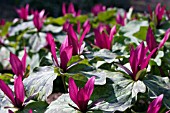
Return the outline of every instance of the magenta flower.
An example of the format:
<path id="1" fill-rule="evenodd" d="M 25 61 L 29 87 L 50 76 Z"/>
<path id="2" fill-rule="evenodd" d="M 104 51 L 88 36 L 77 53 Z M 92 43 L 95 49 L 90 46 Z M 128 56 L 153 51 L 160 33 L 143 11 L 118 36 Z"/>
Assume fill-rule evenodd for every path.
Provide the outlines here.
<path id="1" fill-rule="evenodd" d="M 64 70 L 62 71 L 66 71 L 67 69 L 67 64 L 71 58 L 72 56 L 72 48 L 73 50 L 72 46 L 68 46 L 68 43 L 66 39 L 62 44 L 60 48 L 60 65 L 59 65 L 56 54 L 56 47 L 53 36 L 51 35 L 53 34 L 48 33 L 46 37 L 46 39 L 51 51 L 54 63 L 56 67 L 60 67 L 60 68 Z"/>
<path id="2" fill-rule="evenodd" d="M 106 6 L 105 6 L 101 4 L 96 4 L 96 5 L 92 7 L 91 11 L 94 15 L 95 16 L 99 15 L 97 14 L 104 11 L 106 11 Z"/>
<path id="3" fill-rule="evenodd" d="M 6 22 L 4 21 L 6 20 L 2 19 L 0 21 L 0 26 L 4 26 Z"/>
<path id="4" fill-rule="evenodd" d="M 66 4 L 64 2 L 62 5 L 62 11 L 63 15 L 70 14 L 72 14 L 75 18 L 75 16 L 79 16 L 81 14 L 81 10 L 78 10 L 78 12 L 76 12 L 74 7 L 73 3 L 70 3 L 67 10 L 66 9 Z"/>
<path id="5" fill-rule="evenodd" d="M 160 3 L 158 3 L 155 9 L 155 12 L 154 12 L 156 16 L 157 21 L 157 25 L 160 25 L 160 23 L 165 12 L 165 8 L 167 7 L 163 6 L 162 8 Z M 150 6 L 149 4 L 148 8 L 150 15 L 150 17 L 153 21 L 154 17 L 152 11 L 150 7 Z"/>
<path id="6" fill-rule="evenodd" d="M 34 18 L 33 16 L 33 21 L 34 25 L 37 29 L 39 31 L 42 29 L 46 16 L 44 16 L 45 10 L 43 10 L 40 12 L 38 12 L 37 10 L 33 12 Z"/>
<path id="7" fill-rule="evenodd" d="M 159 111 L 162 105 L 163 96 L 165 95 L 162 94 L 159 96 L 150 103 L 148 108 L 147 113 L 159 113 Z"/>
<path id="8" fill-rule="evenodd" d="M 26 49 L 23 50 L 25 51 L 21 61 L 15 54 L 11 53 L 10 54 L 10 60 L 9 61 L 11 65 L 13 73 L 18 76 L 19 76 L 23 77 L 26 70 L 26 60 L 27 56 Z"/>
<path id="9" fill-rule="evenodd" d="M 146 55 L 148 51 L 148 48 L 144 46 L 144 42 L 143 42 L 135 49 L 134 50 L 133 45 L 130 52 L 130 56 L 129 60 L 132 71 L 131 77 L 132 75 L 133 80 L 138 80 L 138 78 L 136 78 L 136 74 L 141 70 L 145 68 L 147 68 L 149 61 L 152 55 L 155 53 L 156 49 L 155 47 L 155 49 L 151 51 L 151 52 L 147 57 Z"/>
<path id="10" fill-rule="evenodd" d="M 73 55 L 76 55 L 81 54 L 84 48 L 83 43 L 83 39 L 84 41 L 85 36 L 90 30 L 91 26 L 89 20 L 88 20 L 84 23 L 83 28 L 83 32 L 80 38 L 80 40 L 78 40 L 78 38 L 73 28 L 73 25 L 71 24 L 69 24 L 67 31 L 68 38 L 66 38 L 68 41 L 68 45 L 72 46 L 73 48 Z"/>
<path id="11" fill-rule="evenodd" d="M 146 40 L 148 47 L 149 51 L 151 51 L 156 48 L 160 49 L 161 47 L 162 49 L 162 45 L 163 47 L 165 43 L 168 39 L 170 35 L 170 29 L 167 30 L 164 37 L 159 44 L 159 46 L 157 42 L 156 43 L 156 38 L 155 40 L 153 32 L 151 28 L 152 27 L 149 27 L 147 33 Z"/>
<path id="12" fill-rule="evenodd" d="M 162 8 L 160 3 L 158 3 L 156 7 L 155 12 L 157 18 L 158 24 L 160 23 L 165 12 L 165 8 L 167 7 L 163 6 Z"/>
<path id="13" fill-rule="evenodd" d="M 23 7 L 19 8 L 21 9 L 16 9 L 17 13 L 18 13 L 19 17 L 25 21 L 27 20 L 29 13 L 29 4 L 26 4 L 25 8 Z"/>
<path id="14" fill-rule="evenodd" d="M 116 17 L 116 21 L 118 25 L 119 23 L 121 26 L 125 26 L 127 18 L 127 13 L 125 11 L 123 18 L 119 12 L 118 13 Z"/>
<path id="15" fill-rule="evenodd" d="M 22 81 L 22 77 L 20 76 L 19 76 L 15 79 L 14 84 L 14 94 L 8 85 L 7 86 L 3 80 L 0 80 L 0 88 L 4 93 L 10 100 L 11 102 L 14 106 L 15 107 L 21 109 L 25 106 L 24 103 L 25 93 L 24 86 Z"/>
<path id="16" fill-rule="evenodd" d="M 111 50 L 112 46 L 113 35 L 117 34 L 116 33 L 116 26 L 113 26 L 111 30 L 110 27 L 105 25 L 100 24 L 97 29 L 94 29 L 95 39 L 94 41 L 95 45 L 102 49 L 105 48 Z M 105 32 L 106 30 L 107 32 L 108 33 Z M 108 35 L 109 34 L 111 35 Z"/>
<path id="17" fill-rule="evenodd" d="M 73 108 L 75 108 L 83 113 L 86 113 L 90 108 L 88 107 L 88 103 L 93 92 L 94 88 L 95 77 L 94 76 L 90 78 L 87 82 L 83 88 L 78 88 L 76 84 L 75 83 L 73 78 L 69 78 L 69 93 L 71 100 L 78 106 Z"/>

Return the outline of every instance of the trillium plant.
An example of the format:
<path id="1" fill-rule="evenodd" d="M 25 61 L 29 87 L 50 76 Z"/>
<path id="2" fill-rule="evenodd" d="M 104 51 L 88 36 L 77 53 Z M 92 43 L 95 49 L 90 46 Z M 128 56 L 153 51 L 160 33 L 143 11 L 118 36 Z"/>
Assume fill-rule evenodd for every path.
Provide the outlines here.
<path id="1" fill-rule="evenodd" d="M 53 17 L 51 12 L 44 11 L 46 9 L 35 10 L 31 4 L 26 4 L 20 8 L 14 8 L 18 17 L 11 21 L 0 19 L 0 113 L 118 113 L 170 113 L 170 54 L 170 30 L 169 7 L 162 4 L 152 5 L 153 10 L 149 7 L 149 12 L 145 11 L 137 12 L 135 7 L 129 7 L 129 11 L 121 8 L 117 8 L 114 4 L 105 5 L 101 3 L 95 4 L 92 7 L 93 1 L 89 4 L 84 1 L 74 1 L 74 3 L 65 3 L 57 4 L 61 10 L 57 10 L 61 15 L 58 17 Z M 92 9 L 80 9 L 84 3 L 90 6 Z M 45 6 L 49 6 L 48 1 Z"/>

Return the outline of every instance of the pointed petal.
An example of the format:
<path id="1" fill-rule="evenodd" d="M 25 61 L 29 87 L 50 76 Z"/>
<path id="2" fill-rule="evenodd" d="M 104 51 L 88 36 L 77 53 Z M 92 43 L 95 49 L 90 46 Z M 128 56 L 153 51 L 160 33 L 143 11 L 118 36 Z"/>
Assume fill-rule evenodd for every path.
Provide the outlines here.
<path id="1" fill-rule="evenodd" d="M 79 48 L 81 48 L 82 44 L 86 34 L 89 32 L 91 27 L 90 22 L 88 19 L 85 23 L 85 25 L 83 25 L 84 27 L 82 35 L 80 38 L 79 44 Z"/>
<path id="2" fill-rule="evenodd" d="M 9 61 L 11 65 L 13 73 L 17 75 L 18 76 L 23 76 L 23 69 L 24 71 L 22 63 L 16 55 L 12 53 L 10 53 L 10 60 Z"/>
<path id="3" fill-rule="evenodd" d="M 66 4 L 64 2 L 62 5 L 62 11 L 63 15 L 66 15 L 67 11 L 66 13 Z"/>
<path id="4" fill-rule="evenodd" d="M 22 61 L 23 70 L 25 73 L 26 67 L 26 63 L 27 55 L 26 48 L 24 48 L 24 57 L 23 55 L 22 59 L 21 63 Z"/>
<path id="5" fill-rule="evenodd" d="M 163 96 L 165 95 L 162 94 L 159 96 L 150 103 L 148 108 L 147 113 L 158 113 L 160 108 L 161 108 L 162 104 Z"/>
<path id="6" fill-rule="evenodd" d="M 72 45 L 73 49 L 73 55 L 75 55 L 79 54 L 80 48 L 79 49 L 79 44 L 77 36 L 74 30 L 73 31 L 73 26 L 70 24 L 68 28 L 68 41 L 69 45 Z"/>
<path id="7" fill-rule="evenodd" d="M 60 52 L 60 59 L 61 61 L 60 66 L 65 72 L 67 68 L 67 64 L 70 60 L 72 56 L 72 52 L 73 50 L 72 46 L 68 46 L 66 47 L 61 51 Z"/>
<path id="8" fill-rule="evenodd" d="M 87 95 L 90 99 L 92 93 L 93 93 L 94 88 L 95 76 L 94 76 L 90 78 L 85 85 L 83 89 L 84 89 L 87 94 Z"/>
<path id="9" fill-rule="evenodd" d="M 167 41 L 170 36 L 170 27 L 166 32 L 164 37 L 161 41 L 158 47 L 158 49 L 162 48 L 162 45 L 163 47 L 166 41 Z"/>
<path id="10" fill-rule="evenodd" d="M 51 53 L 53 58 L 54 58 L 56 66 L 59 67 L 59 66 L 56 54 L 56 46 L 54 40 L 54 39 L 51 33 L 47 33 L 46 39 L 48 44 L 50 47 Z"/>
<path id="11" fill-rule="evenodd" d="M 151 51 L 158 46 L 156 40 L 155 40 L 153 32 L 150 26 L 149 27 L 147 33 L 146 39 L 147 45 L 150 51 Z"/>
<path id="12" fill-rule="evenodd" d="M 77 16 L 81 15 L 81 10 L 78 10 L 77 14 L 75 15 Z"/>
<path id="13" fill-rule="evenodd" d="M 75 14 L 76 13 L 74 7 L 73 3 L 70 3 L 68 7 L 68 13 Z"/>
<path id="14" fill-rule="evenodd" d="M 14 98 L 14 95 L 12 91 L 9 87 L 10 86 L 6 85 L 4 81 L 0 79 L 0 88 L 4 93 L 11 101 L 14 106 L 16 105 Z"/>
<path id="15" fill-rule="evenodd" d="M 85 88 L 81 88 L 78 92 L 77 94 L 78 106 L 80 111 L 84 113 L 86 113 L 87 109 L 88 103 L 90 99 L 87 94 L 85 90 L 83 89 Z"/>
<path id="16" fill-rule="evenodd" d="M 151 53 L 142 61 L 140 69 L 142 70 L 143 69 L 147 67 L 151 57 L 152 57 L 152 56 L 157 50 L 157 48 L 156 48 L 154 49 L 153 49 Z"/>
<path id="17" fill-rule="evenodd" d="M 78 105 L 77 97 L 78 89 L 77 85 L 75 83 L 73 78 L 71 76 L 69 79 L 69 95 L 72 101 L 77 105 Z"/>
<path id="18" fill-rule="evenodd" d="M 69 46 L 68 40 L 68 36 L 67 35 L 63 43 L 61 44 L 60 49 L 60 53 L 62 53 L 62 52 L 65 48 Z"/>
<path id="19" fill-rule="evenodd" d="M 137 67 L 138 69 L 138 62 L 137 55 L 136 51 L 135 51 L 133 46 L 132 45 L 130 52 L 130 56 L 129 60 L 131 68 L 133 73 L 133 77 L 132 78 L 134 79 L 136 74 L 138 70 Z"/>
<path id="20" fill-rule="evenodd" d="M 78 34 L 80 34 L 81 26 L 81 25 L 80 21 L 77 21 L 77 30 Z"/>
<path id="21" fill-rule="evenodd" d="M 112 43 L 112 40 L 113 40 L 113 35 L 115 35 L 116 34 L 116 25 L 112 27 L 111 31 L 110 31 L 109 42 L 110 42 L 110 47 Z M 111 48 L 111 47 L 110 48 Z"/>
<path id="22" fill-rule="evenodd" d="M 24 102 L 25 92 L 25 91 L 24 87 L 21 76 L 19 76 L 19 77 L 15 79 L 14 84 L 14 92 L 15 90 L 14 94 L 15 92 L 15 97 L 18 105 L 20 106 L 21 103 L 21 107 Z"/>

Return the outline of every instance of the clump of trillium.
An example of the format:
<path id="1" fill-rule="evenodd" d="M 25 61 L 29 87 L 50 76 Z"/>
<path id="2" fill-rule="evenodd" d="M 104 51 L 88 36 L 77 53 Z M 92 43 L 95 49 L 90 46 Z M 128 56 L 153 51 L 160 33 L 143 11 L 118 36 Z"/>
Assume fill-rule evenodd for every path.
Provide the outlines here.
<path id="1" fill-rule="evenodd" d="M 59 68 L 63 69 L 64 73 L 67 69 L 67 64 L 71 58 L 72 57 L 72 53 L 73 47 L 70 45 L 68 45 L 68 40 L 65 40 L 62 44 L 60 48 L 60 64 L 59 64 L 56 54 L 56 47 L 54 39 L 52 35 L 53 34 L 47 33 L 46 39 L 48 44 L 49 45 L 53 60 L 54 64 L 56 67 L 61 67 Z"/>
<path id="2" fill-rule="evenodd" d="M 127 13 L 125 11 L 123 17 L 118 11 L 116 18 L 116 23 L 122 26 L 125 26 L 126 25 L 127 17 Z"/>
<path id="3" fill-rule="evenodd" d="M 73 106 L 69 104 L 69 105 L 77 110 L 81 111 L 82 113 L 86 113 L 91 108 L 95 106 L 96 102 L 94 102 L 89 106 L 88 107 L 88 103 L 93 92 L 94 88 L 95 77 L 94 76 L 90 78 L 87 82 L 83 88 L 78 88 L 76 84 L 75 83 L 74 79 L 70 77 L 69 80 L 69 95 L 71 99 L 77 106 L 78 107 Z"/>
<path id="4" fill-rule="evenodd" d="M 28 20 L 29 10 L 29 4 L 25 4 L 27 5 L 24 7 L 19 8 L 21 9 L 16 9 L 16 11 L 18 14 L 21 20 L 22 18 L 23 20 L 26 21 Z"/>
<path id="5" fill-rule="evenodd" d="M 73 3 L 70 3 L 68 7 L 68 9 L 66 9 L 66 4 L 64 2 L 62 5 L 62 11 L 63 15 L 70 14 L 71 14 L 75 17 L 80 15 L 81 14 L 81 10 L 78 10 L 76 13 Z"/>
<path id="6" fill-rule="evenodd" d="M 78 38 L 76 33 L 73 28 L 73 25 L 68 22 L 65 23 L 63 27 L 63 28 L 67 33 L 66 39 L 64 40 L 67 40 L 67 46 L 69 45 L 73 47 L 73 55 L 78 55 L 82 53 L 84 48 L 83 41 L 85 37 L 85 36 L 90 30 L 91 26 L 89 20 L 87 20 L 83 25 L 83 31 L 81 36 L 79 37 L 81 38 Z M 80 30 L 81 29 L 77 30 L 80 31 Z"/>
<path id="7" fill-rule="evenodd" d="M 159 96 L 150 103 L 148 108 L 147 113 L 159 113 L 159 111 L 162 105 L 163 96 L 165 95 L 162 94 Z M 168 113 L 167 111 L 166 113 Z"/>
<path id="8" fill-rule="evenodd" d="M 36 9 L 36 11 L 33 11 L 33 17 L 34 15 L 33 20 L 34 26 L 36 27 L 38 31 L 41 31 L 42 28 L 45 20 L 46 18 L 47 17 L 43 14 L 45 14 L 45 10 L 43 10 L 40 12 L 39 13 Z"/>
<path id="9" fill-rule="evenodd" d="M 91 11 L 95 17 L 96 16 L 98 15 L 98 13 L 105 11 L 106 11 L 106 6 L 105 6 L 101 4 L 96 4 L 96 5 L 92 7 Z"/>
<path id="10" fill-rule="evenodd" d="M 157 43 L 155 38 L 154 35 L 154 34 L 150 26 L 149 27 L 147 33 L 146 40 L 149 51 L 151 51 L 155 49 L 155 48 L 159 49 L 163 47 L 165 43 L 168 39 L 170 35 L 170 29 L 169 29 L 165 32 L 165 36 L 164 37 L 159 44 Z M 153 56 L 154 58 L 154 55 Z"/>
<path id="11" fill-rule="evenodd" d="M 158 3 L 156 7 L 154 12 L 152 14 L 152 11 L 149 5 L 148 9 L 150 14 L 150 19 L 153 20 L 155 19 L 155 15 L 156 17 L 156 26 L 159 26 L 163 17 L 163 16 L 165 12 L 165 8 L 167 7 L 163 6 L 162 8 L 160 3 Z"/>
<path id="12" fill-rule="evenodd" d="M 153 49 L 148 55 L 148 56 L 146 55 L 148 51 L 148 47 L 145 47 L 144 43 L 143 41 L 140 45 L 139 44 L 135 50 L 133 46 L 132 45 L 130 52 L 130 56 L 129 60 L 130 66 L 132 71 L 131 71 L 124 66 L 118 64 L 118 66 L 119 66 L 125 70 L 131 77 L 134 81 L 137 81 L 138 80 L 140 76 L 138 75 L 137 77 L 138 72 L 146 68 L 147 68 L 149 62 L 151 57 L 155 52 L 157 48 Z"/>
<path id="13" fill-rule="evenodd" d="M 19 108 L 17 109 L 22 110 L 24 107 L 27 101 L 28 103 L 28 100 L 26 100 L 24 102 L 25 95 L 24 84 L 23 86 L 22 78 L 21 76 L 17 76 L 19 77 L 15 78 L 14 85 L 14 94 L 8 85 L 2 80 L 0 80 L 0 88 L 4 93 L 10 100 L 13 105 L 14 108 Z"/>
<path id="14" fill-rule="evenodd" d="M 94 30 L 95 37 L 94 41 L 95 45 L 102 49 L 105 49 L 103 48 L 111 50 L 112 49 L 112 45 L 113 37 L 116 33 L 116 25 L 111 28 L 110 27 L 106 25 L 101 24 L 95 29 Z"/>

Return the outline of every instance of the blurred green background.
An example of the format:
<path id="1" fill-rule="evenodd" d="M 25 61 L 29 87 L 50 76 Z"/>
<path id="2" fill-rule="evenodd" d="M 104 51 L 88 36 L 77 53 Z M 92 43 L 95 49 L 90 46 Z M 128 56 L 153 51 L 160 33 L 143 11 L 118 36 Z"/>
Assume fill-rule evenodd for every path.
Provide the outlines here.
<path id="1" fill-rule="evenodd" d="M 81 9 L 83 14 L 91 11 L 92 6 L 93 6 L 96 4 L 101 3 L 106 6 L 109 7 L 119 7 L 128 10 L 129 7 L 132 6 L 134 7 L 135 11 L 139 11 L 142 12 L 147 11 L 147 7 L 149 3 L 153 9 L 159 1 L 160 2 L 161 2 L 163 6 L 165 4 L 168 9 L 170 9 L 170 0 L 0 0 L 0 19 L 5 18 L 3 19 L 9 20 L 13 20 L 17 15 L 15 9 L 25 5 L 27 3 L 29 3 L 31 8 L 40 10 L 45 8 L 48 15 L 48 16 L 59 17 L 57 16 L 62 16 L 61 7 L 63 2 L 69 3 L 72 2 L 74 3 L 76 9 Z"/>

